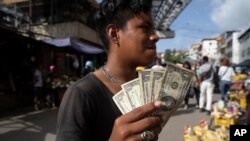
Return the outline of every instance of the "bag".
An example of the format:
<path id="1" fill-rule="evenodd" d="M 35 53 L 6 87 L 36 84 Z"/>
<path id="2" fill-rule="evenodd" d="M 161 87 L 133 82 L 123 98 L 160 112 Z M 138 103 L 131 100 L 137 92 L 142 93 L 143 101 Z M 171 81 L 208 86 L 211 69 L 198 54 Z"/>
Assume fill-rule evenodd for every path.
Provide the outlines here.
<path id="1" fill-rule="evenodd" d="M 204 81 L 205 80 L 210 78 L 211 76 L 212 74 L 213 76 L 212 81 L 215 85 L 216 82 L 217 84 L 218 78 L 217 72 L 216 74 L 213 69 L 213 65 L 212 63 L 210 69 L 206 72 L 201 73 L 200 76 L 200 82 Z"/>
<path id="2" fill-rule="evenodd" d="M 212 70 L 213 72 L 212 67 L 211 65 L 211 68 L 206 72 L 201 73 L 200 76 L 200 80 L 201 82 L 205 80 L 210 78 L 212 74 Z"/>
<path id="3" fill-rule="evenodd" d="M 208 73 L 209 74 L 208 72 L 204 72 L 200 74 L 200 82 L 204 81 L 205 80 L 207 79 L 205 78 L 209 78 L 209 77 Z"/>
<path id="4" fill-rule="evenodd" d="M 220 81 L 221 79 L 227 72 L 229 68 L 229 66 L 226 71 L 225 71 L 223 75 L 219 76 L 218 77 Z"/>
<path id="5" fill-rule="evenodd" d="M 189 96 L 191 98 L 193 98 L 195 94 L 195 91 L 193 86 L 190 87 Z"/>

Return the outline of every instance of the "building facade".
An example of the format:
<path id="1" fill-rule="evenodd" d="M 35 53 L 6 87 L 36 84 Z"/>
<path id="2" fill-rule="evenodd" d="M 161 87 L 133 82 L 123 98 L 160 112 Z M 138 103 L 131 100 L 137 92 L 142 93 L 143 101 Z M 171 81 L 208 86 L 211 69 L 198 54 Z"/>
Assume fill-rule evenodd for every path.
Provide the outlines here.
<path id="1" fill-rule="evenodd" d="M 239 52 L 241 53 L 239 53 L 241 57 L 239 59 L 240 64 L 242 62 L 250 59 L 250 29 L 249 27 L 246 31 L 239 35 L 238 39 L 239 41 L 240 47 Z"/>
<path id="2" fill-rule="evenodd" d="M 218 40 L 216 38 L 213 38 L 209 39 L 203 39 L 201 42 L 202 47 L 201 52 L 201 56 L 207 56 L 212 60 L 218 60 L 220 57 L 220 53 L 218 44 Z"/>
<path id="3" fill-rule="evenodd" d="M 201 59 L 201 44 L 197 43 L 198 44 L 192 44 L 190 51 L 189 49 L 188 56 L 187 57 L 197 62 L 198 61 Z"/>

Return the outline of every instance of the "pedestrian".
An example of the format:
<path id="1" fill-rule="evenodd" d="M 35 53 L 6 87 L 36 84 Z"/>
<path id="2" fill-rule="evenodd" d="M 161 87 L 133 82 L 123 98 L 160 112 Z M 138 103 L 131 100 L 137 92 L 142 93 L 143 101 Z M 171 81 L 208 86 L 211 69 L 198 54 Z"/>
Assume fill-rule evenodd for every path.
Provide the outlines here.
<path id="1" fill-rule="evenodd" d="M 194 70 L 193 82 L 194 82 L 193 88 L 196 101 L 196 108 L 199 108 L 199 104 L 200 90 L 200 82 L 199 75 L 198 71 L 200 66 L 198 62 L 196 65 L 195 63 Z"/>
<path id="2" fill-rule="evenodd" d="M 40 106 L 44 103 L 42 103 L 44 99 L 43 88 L 43 78 L 41 70 L 41 65 L 37 64 L 36 64 L 34 69 L 33 78 L 33 79 L 34 97 L 33 95 L 34 106 L 35 110 L 38 110 L 42 107 Z"/>
<path id="3" fill-rule="evenodd" d="M 219 69 L 218 73 L 219 79 L 220 77 L 219 84 L 219 85 L 221 97 L 222 100 L 226 100 L 227 102 L 228 96 L 228 92 L 230 88 L 231 80 L 231 79 L 233 75 L 234 77 L 235 73 L 232 67 L 230 67 L 230 63 L 228 59 L 227 58 L 223 58 L 222 60 L 222 64 Z"/>
<path id="4" fill-rule="evenodd" d="M 210 115 L 212 106 L 212 100 L 214 88 L 213 78 L 215 70 L 213 64 L 209 63 L 209 58 L 206 56 L 205 55 L 202 59 L 203 63 L 200 67 L 198 71 L 199 71 L 200 76 L 200 83 L 201 81 L 200 88 L 200 93 L 199 104 L 200 112 L 204 112 L 206 111 L 208 115 Z M 206 102 L 206 106 L 204 109 L 205 104 Z"/>
<path id="5" fill-rule="evenodd" d="M 161 58 L 157 57 L 155 59 L 155 64 L 150 68 L 155 69 L 159 69 L 164 68 L 161 63 Z"/>
<path id="6" fill-rule="evenodd" d="M 188 109 L 189 105 L 189 98 L 190 98 L 192 93 L 190 92 L 194 92 L 191 90 L 193 89 L 192 86 L 193 88 L 192 84 L 189 88 L 187 93 L 184 99 L 184 109 Z M 183 67 L 187 69 L 191 70 L 191 64 L 187 61 L 186 60 L 183 64 Z"/>
<path id="7" fill-rule="evenodd" d="M 93 62 L 91 60 L 87 60 L 85 63 L 85 64 L 81 71 L 81 76 L 85 76 L 86 75 L 90 72 L 93 72 L 94 70 Z"/>
<path id="8" fill-rule="evenodd" d="M 107 62 L 99 69 L 88 74 L 68 88 L 63 98 L 58 115 L 57 132 L 56 141 L 107 141 L 144 140 L 149 140 L 149 138 L 153 138 L 152 140 L 156 141 L 161 130 L 162 119 L 158 116 L 147 116 L 151 113 L 157 110 L 161 107 L 161 102 L 159 101 L 146 104 L 131 111 L 123 115 L 121 113 L 111 97 L 121 90 L 121 85 L 136 78 L 136 66 L 148 66 L 153 62 L 156 55 L 156 43 L 159 39 L 155 32 L 151 15 L 152 0 L 126 0 L 121 1 L 111 0 L 103 0 L 97 11 L 95 19 L 96 27 L 107 53 Z"/>

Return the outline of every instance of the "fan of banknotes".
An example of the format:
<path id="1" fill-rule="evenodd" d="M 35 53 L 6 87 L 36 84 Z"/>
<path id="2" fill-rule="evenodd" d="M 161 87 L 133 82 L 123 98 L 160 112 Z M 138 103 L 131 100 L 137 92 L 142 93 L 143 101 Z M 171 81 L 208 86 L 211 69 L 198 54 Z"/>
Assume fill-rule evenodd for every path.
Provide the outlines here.
<path id="1" fill-rule="evenodd" d="M 172 114 L 178 107 L 182 102 L 187 93 L 188 90 L 192 81 L 193 72 L 192 71 L 176 65 L 172 64 L 168 64 L 165 68 L 157 69 L 147 69 L 140 71 L 138 75 L 139 77 L 126 83 L 122 85 L 122 90 L 113 96 L 113 99 L 120 111 L 124 114 L 138 107 L 151 102 L 159 100 L 162 102 L 162 109 L 156 113 L 163 116 L 164 122 L 164 126 Z"/>

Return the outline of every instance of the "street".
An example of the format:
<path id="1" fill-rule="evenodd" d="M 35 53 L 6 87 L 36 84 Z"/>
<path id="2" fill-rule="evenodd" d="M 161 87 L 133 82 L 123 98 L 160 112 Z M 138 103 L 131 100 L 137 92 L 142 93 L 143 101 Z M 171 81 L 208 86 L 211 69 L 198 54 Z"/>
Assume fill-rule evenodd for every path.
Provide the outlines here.
<path id="1" fill-rule="evenodd" d="M 55 109 L 46 109 L 38 111 L 24 112 L 22 114 L 16 115 L 13 114 L 8 116 L 2 117 L 1 115 L 0 122 L 0 141 L 14 141 L 18 140 L 25 141 L 55 141 L 56 125 L 56 121 L 58 109 L 54 108 Z M 209 116 L 205 113 L 200 113 L 198 109 L 195 108 L 195 102 L 194 98 L 190 98 L 190 107 L 186 110 L 183 109 L 183 106 L 180 107 L 170 119 L 167 124 L 162 131 L 159 137 L 159 141 L 183 141 L 183 131 L 185 125 L 196 126 L 201 119 L 211 120 Z M 214 94 L 214 101 L 218 100 L 220 94 Z"/>

